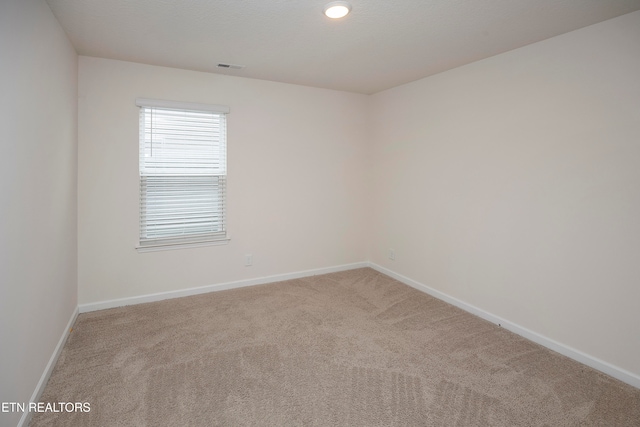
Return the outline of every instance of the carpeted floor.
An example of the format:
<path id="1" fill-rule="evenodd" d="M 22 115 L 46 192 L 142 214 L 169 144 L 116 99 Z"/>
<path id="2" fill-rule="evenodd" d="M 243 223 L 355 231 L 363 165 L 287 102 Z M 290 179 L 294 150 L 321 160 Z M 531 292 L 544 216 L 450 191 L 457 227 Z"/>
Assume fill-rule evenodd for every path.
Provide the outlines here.
<path id="1" fill-rule="evenodd" d="M 191 297 L 89 313 L 80 315 L 42 396 L 41 402 L 90 402 L 89 413 L 36 413 L 31 426 L 426 426 L 640 426 L 640 391 L 367 268 Z"/>

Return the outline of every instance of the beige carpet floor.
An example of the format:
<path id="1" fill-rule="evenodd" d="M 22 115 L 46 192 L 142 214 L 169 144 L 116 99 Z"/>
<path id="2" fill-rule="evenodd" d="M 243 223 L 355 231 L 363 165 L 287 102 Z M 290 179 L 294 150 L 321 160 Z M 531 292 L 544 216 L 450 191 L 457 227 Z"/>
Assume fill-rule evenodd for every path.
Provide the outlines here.
<path id="1" fill-rule="evenodd" d="M 90 402 L 89 413 L 38 413 L 32 418 L 31 426 L 486 426 L 640 426 L 640 391 L 368 268 L 90 313 L 80 315 L 43 394 L 41 402 Z"/>

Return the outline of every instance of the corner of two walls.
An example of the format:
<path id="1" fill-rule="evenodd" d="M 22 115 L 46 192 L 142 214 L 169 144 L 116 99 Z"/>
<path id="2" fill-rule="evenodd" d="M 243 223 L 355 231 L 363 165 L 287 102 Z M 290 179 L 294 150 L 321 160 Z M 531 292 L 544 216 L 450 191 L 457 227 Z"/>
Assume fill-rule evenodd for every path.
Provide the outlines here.
<path id="1" fill-rule="evenodd" d="M 2 279 L 22 285 L 2 287 L 2 401 L 27 401 L 78 302 L 83 303 L 169 290 L 369 260 L 637 375 L 640 371 L 637 303 L 640 299 L 638 249 L 640 235 L 639 152 L 640 64 L 636 43 L 640 38 L 640 11 L 368 97 L 360 95 L 83 57 L 79 60 L 45 3 L 3 2 L 1 48 L 9 66 L 0 71 L 7 88 L 2 117 L 11 119 L 2 171 L 2 197 L 7 200 L 2 221 Z M 135 253 L 137 234 L 137 112 L 133 101 L 139 96 L 231 105 L 229 203 L 232 244 L 224 247 L 143 254 Z M 241 261 L 247 251 L 254 256 L 254 267 L 246 268 Z M 386 258 L 389 247 L 396 250 L 396 261 Z M 28 124 L 35 116 L 45 122 L 36 127 Z"/>
<path id="2" fill-rule="evenodd" d="M 577 350 L 638 375 L 640 350 L 635 328 L 639 321 L 634 304 L 639 300 L 637 256 L 639 196 L 634 190 L 638 182 L 638 88 L 639 60 L 636 49 L 640 12 L 636 12 L 370 96 L 85 57 L 80 57 L 79 170 L 79 299 L 82 304 L 353 263 L 367 260 Z M 229 245 L 145 254 L 136 253 L 138 210 L 136 97 L 229 105 Z M 245 253 L 252 253 L 255 265 L 246 268 L 243 262 Z M 396 260 L 388 260 L 388 249 L 395 249 Z"/>

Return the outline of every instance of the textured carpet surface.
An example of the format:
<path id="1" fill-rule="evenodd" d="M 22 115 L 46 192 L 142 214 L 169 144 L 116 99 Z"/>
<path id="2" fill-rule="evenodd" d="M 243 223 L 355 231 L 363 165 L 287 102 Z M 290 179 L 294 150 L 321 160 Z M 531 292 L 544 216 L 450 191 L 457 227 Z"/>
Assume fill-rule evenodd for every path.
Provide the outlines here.
<path id="1" fill-rule="evenodd" d="M 40 401 L 46 402 L 90 402 L 89 413 L 35 413 L 31 426 L 486 426 L 640 426 L 640 390 L 627 385 L 367 268 L 141 305 L 80 314 Z"/>

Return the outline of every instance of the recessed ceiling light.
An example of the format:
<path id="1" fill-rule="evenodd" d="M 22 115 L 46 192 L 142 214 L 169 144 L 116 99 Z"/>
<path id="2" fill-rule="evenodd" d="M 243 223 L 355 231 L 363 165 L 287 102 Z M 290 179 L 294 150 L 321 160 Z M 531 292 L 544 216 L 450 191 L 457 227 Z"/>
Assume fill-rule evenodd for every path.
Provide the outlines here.
<path id="1" fill-rule="evenodd" d="M 351 6 L 348 2 L 344 1 L 335 1 L 327 4 L 324 9 L 324 14 L 328 17 L 334 19 L 341 18 L 347 15 L 351 11 Z"/>

